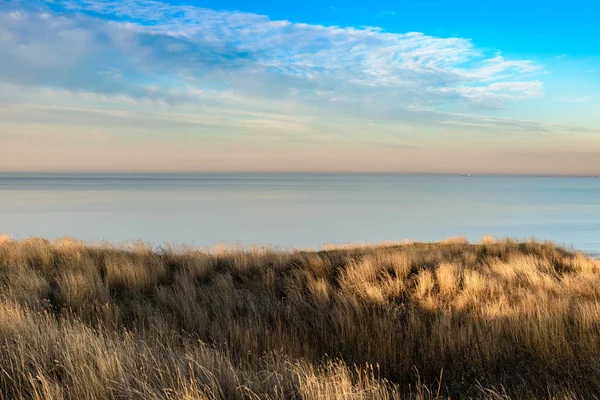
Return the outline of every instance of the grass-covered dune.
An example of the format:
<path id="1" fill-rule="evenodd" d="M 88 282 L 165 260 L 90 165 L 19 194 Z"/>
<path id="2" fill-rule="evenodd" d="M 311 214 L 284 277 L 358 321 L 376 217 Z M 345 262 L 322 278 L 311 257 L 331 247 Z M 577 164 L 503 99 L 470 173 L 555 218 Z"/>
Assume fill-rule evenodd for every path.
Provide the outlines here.
<path id="1" fill-rule="evenodd" d="M 274 249 L 172 249 L 157 251 L 145 246 L 87 245 L 71 240 L 51 242 L 40 239 L 17 241 L 0 238 L 0 395 L 5 399 L 198 399 L 209 398 L 288 399 L 485 398 L 592 398 L 600 393 L 600 261 L 544 243 L 504 240 L 470 244 L 461 239 L 429 244 L 423 243 L 337 248 L 320 251 L 286 251 Z"/>

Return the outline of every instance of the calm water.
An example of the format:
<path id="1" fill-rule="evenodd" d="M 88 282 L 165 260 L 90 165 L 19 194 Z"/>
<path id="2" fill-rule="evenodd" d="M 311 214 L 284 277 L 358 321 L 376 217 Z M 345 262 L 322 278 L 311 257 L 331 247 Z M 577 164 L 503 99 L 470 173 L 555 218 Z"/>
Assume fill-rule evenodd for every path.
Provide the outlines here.
<path id="1" fill-rule="evenodd" d="M 600 178 L 577 178 L 402 175 L 311 174 L 60 174 L 0 174 L 0 232 L 10 233 L 17 238 L 36 236 L 55 238 L 67 235 L 87 240 L 125 241 L 143 239 L 157 245 L 169 242 L 202 246 L 220 243 L 267 244 L 282 246 L 317 246 L 327 243 L 372 242 L 409 239 L 432 241 L 462 234 L 471 240 L 479 240 L 485 235 L 548 239 L 592 253 L 600 253 Z"/>

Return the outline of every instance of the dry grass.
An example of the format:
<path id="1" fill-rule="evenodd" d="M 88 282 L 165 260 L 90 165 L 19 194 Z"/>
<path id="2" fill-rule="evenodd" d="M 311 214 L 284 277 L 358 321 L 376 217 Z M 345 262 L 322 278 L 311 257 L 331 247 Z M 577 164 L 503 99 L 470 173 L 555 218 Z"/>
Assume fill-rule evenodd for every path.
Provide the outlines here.
<path id="1" fill-rule="evenodd" d="M 126 247 L 104 244 L 92 246 L 68 239 L 52 242 L 39 239 L 16 241 L 2 235 L 0 245 L 0 399 L 204 399 L 231 398 L 312 399 L 561 398 L 594 398 L 600 391 L 600 262 L 546 243 L 486 240 L 479 244 L 470 244 L 460 237 L 436 244 L 417 243 L 332 247 L 317 251 L 283 251 L 275 249 L 168 249 L 156 251 L 140 243 Z"/>

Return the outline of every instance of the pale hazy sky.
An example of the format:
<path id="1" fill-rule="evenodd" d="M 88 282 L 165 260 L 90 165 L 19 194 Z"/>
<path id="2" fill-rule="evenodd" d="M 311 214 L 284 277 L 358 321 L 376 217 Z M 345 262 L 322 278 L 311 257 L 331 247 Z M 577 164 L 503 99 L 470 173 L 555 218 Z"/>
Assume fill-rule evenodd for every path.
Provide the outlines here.
<path id="1" fill-rule="evenodd" d="M 600 33 L 596 26 L 600 6 L 594 1 L 545 1 L 544 10 L 513 0 L 408 1 L 399 6 L 397 1 L 308 1 L 291 5 L 284 2 L 231 0 L 182 2 L 57 0 L 53 1 L 3 1 L 0 5 L 0 170 L 98 170 L 375 171 L 566 174 L 600 174 Z"/>

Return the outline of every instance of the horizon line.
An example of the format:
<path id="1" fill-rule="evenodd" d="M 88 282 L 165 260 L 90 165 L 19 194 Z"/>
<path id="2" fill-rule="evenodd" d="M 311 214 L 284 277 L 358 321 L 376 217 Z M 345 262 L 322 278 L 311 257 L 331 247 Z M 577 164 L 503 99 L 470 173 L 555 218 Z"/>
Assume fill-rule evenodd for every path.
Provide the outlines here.
<path id="1" fill-rule="evenodd" d="M 144 174 L 167 175 L 213 174 L 238 174 L 253 175 L 264 174 L 297 175 L 301 174 L 310 175 L 428 175 L 432 176 L 441 175 L 445 176 L 482 177 L 556 177 L 589 178 L 600 178 L 600 174 L 572 174 L 550 173 L 504 173 L 500 172 L 492 173 L 462 172 L 435 172 L 413 171 L 342 171 L 328 170 L 324 171 L 306 170 L 287 170 L 283 171 L 273 170 L 185 170 L 178 171 L 174 170 L 4 170 L 0 169 L 0 174 L 45 174 L 55 174 L 59 175 L 74 174 L 88 174 L 92 175 L 109 174 L 121 175 L 128 174 L 140 175 Z"/>

